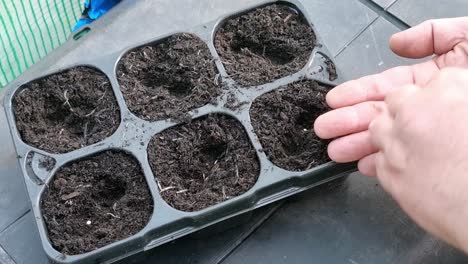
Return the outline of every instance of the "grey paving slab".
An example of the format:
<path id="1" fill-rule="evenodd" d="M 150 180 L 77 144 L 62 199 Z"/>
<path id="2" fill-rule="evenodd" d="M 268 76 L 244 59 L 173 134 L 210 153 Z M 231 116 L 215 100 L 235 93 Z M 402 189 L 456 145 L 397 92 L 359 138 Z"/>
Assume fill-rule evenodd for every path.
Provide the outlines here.
<path id="1" fill-rule="evenodd" d="M 29 201 L 27 197 L 26 190 L 23 181 L 23 177 L 20 171 L 12 141 L 7 127 L 7 123 L 3 109 L 3 106 L 0 105 L 0 167 L 0 232 L 26 212 L 29 208 Z M 0 100 L 3 100 L 3 93 L 0 91 Z"/>
<path id="2" fill-rule="evenodd" d="M 372 2 L 376 3 L 376 4 L 385 9 L 392 5 L 392 4 L 396 2 L 396 0 L 372 0 Z"/>
<path id="3" fill-rule="evenodd" d="M 468 0 L 443 0 L 445 1 L 437 0 L 399 0 L 387 10 L 408 24 L 414 26 L 426 20 L 436 18 L 456 17 L 463 16 L 468 16 Z"/>
<path id="4" fill-rule="evenodd" d="M 383 263 L 467 263 L 468 259 L 465 255 L 428 235 L 411 221 L 382 189 L 375 180 L 354 173 L 345 181 L 307 192 L 298 196 L 284 205 L 222 263 L 228 264 L 247 263 L 265 264 L 290 263 L 319 263 L 324 264 L 333 263 L 366 264 Z"/>
<path id="5" fill-rule="evenodd" d="M 38 264 L 49 263 L 45 254 L 40 244 L 40 240 L 36 226 L 31 212 L 29 212 L 0 234 L 0 244 L 17 264 L 32 264 L 30 263 Z"/>
<path id="6" fill-rule="evenodd" d="M 303 4 L 309 13 L 313 23 L 316 27 L 318 32 L 324 40 L 325 44 L 329 49 L 334 56 L 360 32 L 374 20 L 377 18 L 377 14 L 368 8 L 357 0 L 339 0 L 335 1 L 335 4 L 330 4 L 330 0 L 315 0 L 313 1 L 303 1 Z"/>
<path id="7" fill-rule="evenodd" d="M 398 28 L 383 18 L 378 18 L 373 24 L 356 39 L 341 53 L 337 57 L 337 61 L 338 67 L 345 76 L 346 79 L 354 79 L 366 75 L 380 72 L 394 66 L 410 64 L 418 62 L 417 60 L 410 60 L 401 58 L 394 54 L 390 50 L 388 42 L 391 35 L 399 31 Z"/>
<path id="8" fill-rule="evenodd" d="M 248 220 L 243 224 L 227 230 L 219 232 L 207 232 L 202 231 L 195 234 L 172 242 L 154 249 L 149 252 L 135 256 L 118 263 L 119 264 L 155 263 L 174 264 L 192 264 L 196 263 L 205 264 L 217 264 L 223 259 L 248 237 L 251 233 L 269 217 L 282 203 L 278 203 L 256 210 Z M 222 226 L 227 224 L 220 224 Z"/>
<path id="9" fill-rule="evenodd" d="M 15 264 L 13 260 L 0 245 L 0 263 L 3 264 Z"/>

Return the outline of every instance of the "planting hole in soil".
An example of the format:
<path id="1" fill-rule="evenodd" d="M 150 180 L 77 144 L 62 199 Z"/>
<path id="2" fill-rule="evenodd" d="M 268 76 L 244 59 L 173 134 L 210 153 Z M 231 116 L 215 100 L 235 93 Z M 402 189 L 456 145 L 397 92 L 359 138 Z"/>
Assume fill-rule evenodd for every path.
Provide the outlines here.
<path id="1" fill-rule="evenodd" d="M 246 132 L 240 123 L 233 118 L 225 115 L 214 114 L 193 121 L 189 123 L 174 127 L 154 136 L 151 141 L 148 148 L 149 161 L 159 186 L 161 195 L 166 202 L 175 208 L 184 211 L 196 211 L 219 203 L 241 194 L 250 189 L 256 183 L 259 173 L 259 163 L 254 149 L 250 142 Z"/>
<path id="2" fill-rule="evenodd" d="M 25 84 L 13 98 L 13 109 L 19 134 L 24 142 L 34 147 L 54 153 L 66 153 L 101 141 L 112 134 L 118 127 L 120 123 L 120 111 L 108 79 L 104 74 L 94 69 L 86 67 L 77 67 L 72 69 L 45 77 Z"/>
<path id="3" fill-rule="evenodd" d="M 72 255 L 89 252 L 131 236 L 142 230 L 151 217 L 153 210 L 153 201 L 140 165 L 134 157 L 124 152 L 118 151 L 107 151 L 91 157 L 70 163 L 59 169 L 43 195 L 41 203 L 43 215 L 48 231 L 49 237 L 54 247 L 63 254 Z"/>
<path id="4" fill-rule="evenodd" d="M 255 100 L 250 111 L 253 127 L 261 142 L 263 149 L 268 157 L 275 165 L 291 171 L 303 171 L 325 163 L 329 160 L 327 154 L 327 142 L 320 139 L 316 136 L 313 130 L 313 123 L 318 116 L 326 112 L 328 108 L 325 102 L 325 95 L 329 91 L 329 87 L 323 86 L 314 81 L 304 81 L 289 85 L 272 92 L 263 95 Z"/>
<path id="5" fill-rule="evenodd" d="M 135 49 L 124 55 L 119 63 L 117 74 L 120 86 L 130 111 L 141 118 L 150 121 L 155 121 L 170 118 L 182 119 L 183 114 L 212 102 L 220 95 L 221 89 L 215 64 L 207 45 L 201 39 L 189 34 L 177 34 L 155 44 L 145 46 Z"/>
<path id="6" fill-rule="evenodd" d="M 215 46 L 227 72 L 235 81 L 245 86 L 250 86 L 264 84 L 297 72 L 303 68 L 308 61 L 316 42 L 315 34 L 303 15 L 297 10 L 283 4 L 275 4 L 259 8 L 235 18 L 228 19 L 217 32 L 215 39 Z"/>

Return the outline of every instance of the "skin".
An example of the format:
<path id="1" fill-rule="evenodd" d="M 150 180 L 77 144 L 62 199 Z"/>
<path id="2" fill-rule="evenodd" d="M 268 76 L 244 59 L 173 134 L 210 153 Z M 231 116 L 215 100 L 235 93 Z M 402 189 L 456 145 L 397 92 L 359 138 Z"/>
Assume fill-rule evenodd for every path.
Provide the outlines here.
<path id="1" fill-rule="evenodd" d="M 410 58 L 421 58 L 436 55 L 424 63 L 394 68 L 381 73 L 345 83 L 333 89 L 327 96 L 327 102 L 333 110 L 316 119 L 314 128 L 317 135 L 325 139 L 335 139 L 328 147 L 330 158 L 338 162 L 359 161 L 358 168 L 365 175 L 376 176 L 385 190 L 389 192 L 411 218 L 424 228 L 433 234 L 468 253 L 468 192 L 465 190 L 468 186 L 468 91 L 468 17 L 451 19 L 431 20 L 405 31 L 396 34 L 390 38 L 390 48 L 398 55 Z"/>

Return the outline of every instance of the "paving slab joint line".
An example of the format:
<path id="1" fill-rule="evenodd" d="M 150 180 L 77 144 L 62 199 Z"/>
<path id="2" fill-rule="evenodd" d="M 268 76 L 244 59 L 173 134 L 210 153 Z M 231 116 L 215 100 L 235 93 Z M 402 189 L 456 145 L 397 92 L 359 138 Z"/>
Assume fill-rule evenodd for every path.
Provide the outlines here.
<path id="1" fill-rule="evenodd" d="M 4 249 L 0 244 L 0 264 L 16 264 L 16 263 Z"/>
<path id="2" fill-rule="evenodd" d="M 2 234 L 4 232 L 10 227 L 26 215 L 30 212 L 30 209 L 26 209 L 28 210 L 22 214 L 13 221 L 6 226 L 2 229 L 0 230 L 0 234 Z M 0 262 L 0 264 L 4 264 L 2 263 Z"/>
<path id="3" fill-rule="evenodd" d="M 245 236 L 240 239 L 238 239 L 228 252 L 223 256 L 220 257 L 216 262 L 216 264 L 221 264 L 241 245 L 250 237 L 255 233 L 255 231 L 277 211 L 285 202 L 286 201 L 282 201 L 277 204 L 271 208 L 268 213 L 261 218 L 255 225 L 251 227 L 246 236 Z"/>
<path id="4" fill-rule="evenodd" d="M 409 25 L 405 22 L 396 16 L 386 11 L 391 7 L 391 6 L 397 2 L 398 1 L 393 1 L 388 7 L 384 8 L 379 5 L 371 0 L 357 0 L 376 13 L 381 17 L 387 20 L 387 21 L 391 23 L 401 30 L 409 29 L 410 25 Z"/>
<path id="5" fill-rule="evenodd" d="M 334 57 L 338 57 L 342 52 L 346 50 L 346 48 L 370 27 L 381 17 L 383 18 L 401 30 L 404 30 L 410 28 L 410 25 L 409 25 L 397 17 L 390 13 L 385 11 L 398 1 L 395 1 L 391 4 L 385 9 L 370 0 L 357 0 L 360 2 L 378 15 L 375 19 L 374 19 L 365 27 L 361 30 L 347 43 L 340 49 Z"/>
<path id="6" fill-rule="evenodd" d="M 358 32 L 358 33 L 353 36 L 351 40 L 344 45 L 337 53 L 334 57 L 336 58 L 354 41 L 362 34 L 372 25 L 376 22 L 379 17 L 378 15 L 376 18 L 372 19 L 372 21 Z"/>

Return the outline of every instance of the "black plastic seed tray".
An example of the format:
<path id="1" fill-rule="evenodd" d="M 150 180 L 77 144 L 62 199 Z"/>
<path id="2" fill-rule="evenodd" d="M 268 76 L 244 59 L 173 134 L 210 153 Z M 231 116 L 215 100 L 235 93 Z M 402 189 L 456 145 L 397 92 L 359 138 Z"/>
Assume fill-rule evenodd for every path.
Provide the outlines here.
<path id="1" fill-rule="evenodd" d="M 342 81 L 340 73 L 335 67 L 332 58 L 312 24 L 313 20 L 299 1 L 266 2 L 262 1 L 243 1 L 223 5 L 200 1 L 196 5 L 206 11 L 194 11 L 192 7 L 166 8 L 175 15 L 155 18 L 158 8 L 151 3 L 133 3 L 125 0 L 120 6 L 90 27 L 88 34 L 71 40 L 29 70 L 8 86 L 4 103 L 12 135 L 44 249 L 51 261 L 58 263 L 110 263 L 149 249 L 305 190 L 348 174 L 355 169 L 355 164 L 337 164 L 330 162 L 320 165 L 312 159 L 308 166 L 291 169 L 290 164 L 283 166 L 265 146 L 254 128 L 251 117 L 252 104 L 267 93 L 279 91 L 287 95 L 289 87 L 299 83 L 317 83 L 322 87 L 333 87 Z M 268 57 L 277 74 L 270 80 L 259 74 L 253 82 L 241 78 L 242 72 L 233 67 L 218 52 L 215 36 L 228 21 L 276 4 L 287 9 L 292 14 L 271 18 L 286 22 L 296 15 L 309 24 L 316 42 L 302 65 L 294 64 L 294 58 L 285 47 L 272 51 L 253 45 L 250 50 L 238 50 L 239 54 L 247 54 L 249 58 Z M 158 66 L 124 63 L 124 59 L 133 56 L 148 57 L 153 50 L 168 45 L 171 53 L 184 48 L 206 47 L 206 54 L 201 48 L 195 56 L 202 56 L 203 67 L 173 65 L 180 69 L 172 71 L 166 64 Z M 237 178 L 227 179 L 225 185 L 210 186 L 207 192 L 195 192 L 187 181 L 197 182 L 198 171 L 183 171 L 187 177 L 178 182 L 170 178 L 178 175 L 177 169 L 170 169 L 173 162 L 177 164 L 208 164 L 218 172 L 203 176 L 204 180 L 221 175 Z M 99 201 L 87 215 L 89 219 L 81 218 L 81 235 L 88 238 L 76 244 L 89 242 L 89 236 L 94 236 L 93 248 L 82 250 L 86 253 L 70 249 L 70 230 L 60 224 L 70 215 L 76 213 L 73 202 L 83 204 Z M 148 80 L 126 81 L 125 75 L 132 74 L 132 66 L 144 68 L 143 73 L 166 72 L 158 79 L 161 83 L 147 85 Z M 54 98 L 47 85 L 62 85 L 57 91 L 63 100 L 55 103 L 58 107 L 40 112 L 40 106 L 47 106 Z M 90 78 L 99 83 L 96 89 L 81 95 L 73 94 L 71 86 L 78 84 L 89 85 Z M 39 126 L 30 131 L 24 131 L 24 122 L 33 122 L 47 115 L 49 133 Z M 196 93 L 180 75 L 185 75 L 193 79 L 197 77 L 196 89 L 201 89 L 200 96 L 193 100 L 187 95 Z M 157 103 L 148 103 L 143 87 L 152 85 L 163 92 L 150 95 Z M 187 146 L 174 143 L 190 135 L 189 129 L 196 135 L 190 142 L 201 141 L 201 143 Z M 193 157 L 206 150 L 197 148 L 208 144 L 208 160 L 196 161 Z M 190 74 L 193 67 L 200 71 L 207 71 L 208 80 Z M 175 153 L 189 160 L 161 162 Z M 70 126 L 69 131 L 53 126 L 59 118 Z M 51 241 L 51 235 L 57 240 L 56 244 L 72 253 L 62 253 Z M 120 234 L 115 234 L 105 226 L 120 225 Z M 24 106 L 28 96 L 37 100 L 33 107 Z M 62 209 L 69 214 L 44 212 L 46 204 L 50 211 Z M 156 31 L 144 23 L 160 22 Z M 72 96 L 79 98 L 82 105 L 72 104 Z M 189 45 L 176 46 L 186 38 L 190 39 Z M 75 75 L 77 71 L 86 71 L 86 77 Z M 163 93 L 172 85 L 180 88 Z M 121 178 L 117 175 L 132 175 L 131 179 Z M 41 97 L 41 91 L 48 91 L 48 96 Z M 166 110 L 177 107 L 180 113 Z M 131 28 L 128 23 L 136 23 L 138 27 Z M 170 104 L 165 98 L 177 99 Z M 180 136 L 167 139 L 172 133 Z M 234 191 L 229 188 L 243 185 Z M 247 140 L 237 144 L 243 136 Z M 99 190 L 92 193 L 85 188 Z M 118 209 L 123 205 L 130 205 L 125 209 Z M 208 94 L 202 89 L 213 89 Z M 186 146 L 189 151 L 178 151 Z M 73 83 L 62 80 L 68 77 Z M 244 175 L 254 175 L 248 180 Z M 53 206 L 54 198 L 59 204 Z M 137 231 L 128 231 L 136 226 Z M 282 65 L 289 65 L 285 71 Z M 217 135 L 217 129 L 224 132 Z M 54 226 L 60 229 L 51 231 Z"/>

